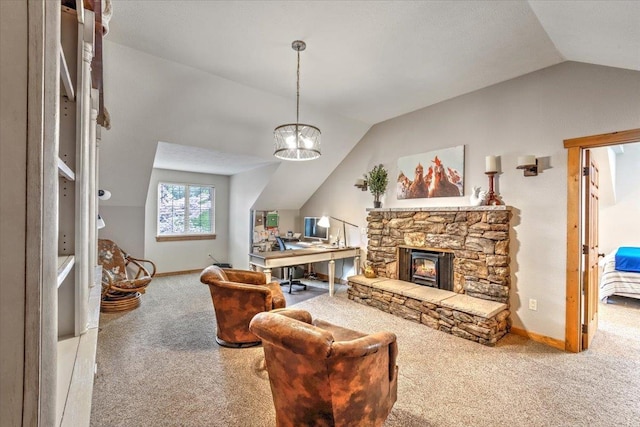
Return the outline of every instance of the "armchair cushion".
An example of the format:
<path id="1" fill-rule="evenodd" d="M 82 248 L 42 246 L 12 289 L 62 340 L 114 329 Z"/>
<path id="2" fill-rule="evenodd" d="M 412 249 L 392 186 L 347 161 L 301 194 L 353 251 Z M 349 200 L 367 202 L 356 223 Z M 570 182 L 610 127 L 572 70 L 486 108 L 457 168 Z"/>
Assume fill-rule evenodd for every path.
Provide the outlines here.
<path id="1" fill-rule="evenodd" d="M 153 261 L 135 258 L 126 253 L 113 241 L 106 239 L 98 239 L 98 254 L 99 262 L 103 268 L 103 272 L 107 276 L 106 280 L 116 290 L 122 289 L 143 291 L 146 286 L 150 283 L 156 271 L 156 267 Z M 131 263 L 137 270 L 135 276 L 131 277 L 127 268 Z M 151 273 L 142 263 L 148 263 L 151 267 Z"/>

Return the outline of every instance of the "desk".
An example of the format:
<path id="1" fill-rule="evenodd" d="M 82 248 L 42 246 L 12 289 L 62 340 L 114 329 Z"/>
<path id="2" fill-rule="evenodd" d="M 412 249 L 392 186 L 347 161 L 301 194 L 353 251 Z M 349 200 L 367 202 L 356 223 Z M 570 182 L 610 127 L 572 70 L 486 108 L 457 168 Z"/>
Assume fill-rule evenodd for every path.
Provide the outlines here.
<path id="1" fill-rule="evenodd" d="M 354 267 L 357 269 L 359 265 L 360 252 L 360 248 L 353 247 L 341 248 L 324 248 L 310 247 L 310 248 L 280 251 L 253 253 L 249 253 L 249 264 L 264 272 L 267 276 L 267 281 L 271 281 L 271 269 L 278 267 L 286 267 L 303 264 L 318 262 L 328 261 L 329 269 L 329 290 L 330 296 L 334 296 L 335 262 L 336 259 L 354 258 Z"/>

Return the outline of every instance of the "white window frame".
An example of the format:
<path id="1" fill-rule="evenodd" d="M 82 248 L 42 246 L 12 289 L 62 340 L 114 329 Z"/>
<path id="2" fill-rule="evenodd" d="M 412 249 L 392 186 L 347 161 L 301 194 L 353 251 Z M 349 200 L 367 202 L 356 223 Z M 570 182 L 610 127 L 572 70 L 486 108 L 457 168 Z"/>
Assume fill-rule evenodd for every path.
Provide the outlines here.
<path id="1" fill-rule="evenodd" d="M 156 211 L 156 241 L 160 242 L 165 241 L 188 240 L 197 240 L 216 239 L 215 228 L 215 210 L 216 204 L 215 191 L 215 187 L 210 184 L 182 183 L 172 182 L 163 182 L 158 183 L 156 199 L 157 204 Z M 211 194 L 211 204 L 210 213 L 211 233 L 196 233 L 186 230 L 180 233 L 160 234 L 160 212 L 161 206 L 160 199 L 162 186 L 184 186 L 185 196 L 190 195 L 190 187 L 209 187 Z M 184 224 L 187 229 L 189 214 L 189 203 L 185 203 L 185 210 L 184 214 L 185 218 Z"/>

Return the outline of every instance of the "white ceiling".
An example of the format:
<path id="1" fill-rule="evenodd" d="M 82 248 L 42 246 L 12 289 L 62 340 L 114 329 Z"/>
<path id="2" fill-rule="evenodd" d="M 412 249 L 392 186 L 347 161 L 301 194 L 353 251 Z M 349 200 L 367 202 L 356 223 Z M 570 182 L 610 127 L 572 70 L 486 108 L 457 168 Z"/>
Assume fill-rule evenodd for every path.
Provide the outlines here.
<path id="1" fill-rule="evenodd" d="M 292 100 L 292 117 L 295 112 L 295 53 L 290 47 L 292 40 L 301 39 L 307 43 L 307 50 L 301 53 L 301 121 L 315 124 L 311 110 L 325 111 L 372 125 L 432 104 L 568 60 L 640 70 L 640 1 L 156 1 L 114 0 L 108 40 L 207 72 L 243 85 Z M 202 158 L 202 153 L 190 147 L 180 148 L 161 145 L 155 161 L 167 168 L 187 170 L 202 166 L 203 172 L 218 173 L 229 172 L 257 159 L 244 159 L 240 156 L 224 157 L 218 163 L 209 156 L 207 165 L 190 163 Z M 323 139 L 323 151 L 331 150 L 332 141 Z M 283 123 L 292 121 L 289 116 L 281 118 Z"/>
<path id="2" fill-rule="evenodd" d="M 158 144 L 155 158 L 153 168 L 189 171 L 203 173 L 212 173 L 212 163 L 216 174 L 228 176 L 276 163 L 275 159 L 272 161 L 266 161 L 260 157 L 219 151 L 205 148 L 188 146 L 160 141 Z"/>

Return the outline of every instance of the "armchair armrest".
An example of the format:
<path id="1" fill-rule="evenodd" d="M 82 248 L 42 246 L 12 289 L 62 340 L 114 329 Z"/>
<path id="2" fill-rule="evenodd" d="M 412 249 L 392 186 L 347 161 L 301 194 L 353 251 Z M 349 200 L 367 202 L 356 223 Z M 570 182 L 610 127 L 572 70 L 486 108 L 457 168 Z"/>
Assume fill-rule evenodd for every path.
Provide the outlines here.
<path id="1" fill-rule="evenodd" d="M 381 349 L 386 347 L 396 342 L 396 335 L 389 332 L 378 332 L 373 334 L 347 341 L 342 341 L 334 342 L 331 351 L 330 357 L 362 357 L 377 352 Z"/>
<path id="2" fill-rule="evenodd" d="M 310 313 L 305 310 L 288 308 L 279 309 L 271 310 L 270 313 L 282 315 L 291 318 L 308 324 L 312 324 L 312 318 Z"/>
<path id="3" fill-rule="evenodd" d="M 272 305 L 271 309 L 278 309 L 286 307 L 286 300 L 280 286 L 279 282 L 273 281 L 263 286 L 270 290 L 272 298 Z"/>
<path id="4" fill-rule="evenodd" d="M 213 286 L 216 286 L 229 289 L 238 290 L 249 292 L 259 293 L 267 295 L 271 293 L 270 289 L 265 286 L 261 286 L 252 284 L 243 283 L 231 281 L 219 281 Z"/>
<path id="5" fill-rule="evenodd" d="M 133 257 L 125 253 L 125 257 L 127 265 L 131 263 L 138 267 L 137 273 L 135 277 L 136 279 L 141 277 L 141 272 L 145 275 L 150 277 L 154 277 L 156 273 L 156 266 L 154 262 L 150 260 L 142 259 Z M 152 272 L 149 272 L 147 268 L 142 263 L 147 263 L 151 265 L 152 269 Z"/>
<path id="6" fill-rule="evenodd" d="M 388 376 L 391 382 L 396 374 L 396 362 L 398 351 L 396 335 L 390 332 L 378 332 L 373 334 L 369 335 L 349 341 L 344 341 L 336 342 L 332 345 L 330 357 L 362 357 L 383 350 L 387 349 L 389 355 L 388 368 L 389 369 Z"/>
<path id="7" fill-rule="evenodd" d="M 103 268 L 102 270 L 101 285 L 102 287 L 101 292 L 102 296 L 106 295 L 113 285 L 114 284 L 114 280 L 113 276 L 110 271 L 107 270 Z M 105 279 L 106 276 L 106 281 Z"/>
<path id="8" fill-rule="evenodd" d="M 229 298 L 231 297 L 236 300 L 246 299 L 247 295 L 250 294 L 255 298 L 259 298 L 262 306 L 261 309 L 267 311 L 271 310 L 273 306 L 271 290 L 268 287 L 264 286 L 227 281 L 215 281 L 215 283 L 204 283 L 212 287 L 218 288 L 216 289 L 214 298 L 221 297 Z M 253 303 L 256 304 L 257 300 Z"/>
<path id="9" fill-rule="evenodd" d="M 232 269 L 224 269 L 224 272 L 229 280 L 233 282 L 247 283 L 257 285 L 263 285 L 267 284 L 266 276 L 264 273 L 255 271 Z"/>
<path id="10" fill-rule="evenodd" d="M 325 359 L 329 355 L 333 341 L 333 336 L 328 332 L 307 323 L 286 316 L 286 315 L 263 312 L 254 316 L 249 325 L 249 330 L 263 340 L 268 342 L 276 346 L 290 350 L 297 354 L 312 358 L 321 359 Z"/>

